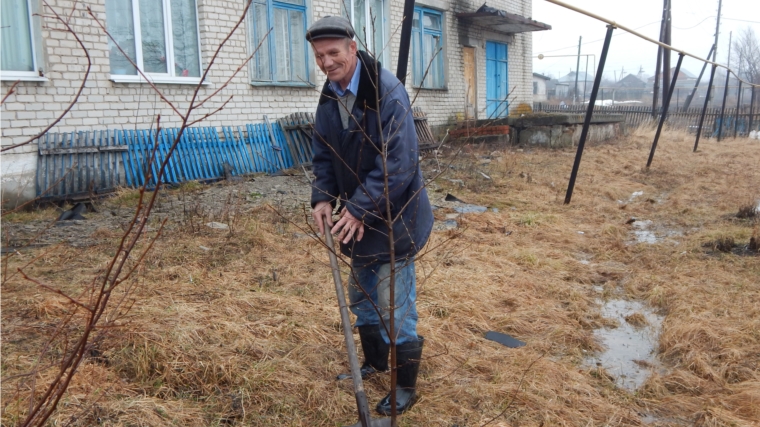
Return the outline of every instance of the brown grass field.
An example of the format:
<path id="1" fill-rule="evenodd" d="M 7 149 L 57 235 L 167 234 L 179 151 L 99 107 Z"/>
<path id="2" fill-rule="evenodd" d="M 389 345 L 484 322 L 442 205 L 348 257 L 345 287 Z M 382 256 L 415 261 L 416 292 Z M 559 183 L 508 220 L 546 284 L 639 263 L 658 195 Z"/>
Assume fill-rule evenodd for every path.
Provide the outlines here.
<path id="1" fill-rule="evenodd" d="M 760 256 L 747 249 L 752 236 L 760 240 L 760 215 L 737 219 L 737 212 L 760 201 L 760 142 L 745 139 L 701 140 L 698 153 L 692 153 L 693 136 L 671 132 L 664 135 L 650 171 L 644 168 L 654 132 L 637 129 L 624 138 L 586 148 L 571 205 L 562 204 L 575 151 L 465 145 L 447 174 L 436 179 L 429 196 L 436 205 L 448 192 L 466 201 L 499 209 L 458 217 L 459 229 L 435 232 L 417 264 L 419 332 L 427 339 L 418 386 L 420 401 L 398 421 L 400 426 L 760 426 Z M 358 421 L 351 382 L 335 382 L 335 375 L 348 369 L 327 254 L 317 241 L 303 236 L 304 210 L 229 203 L 225 209 L 230 231 L 191 225 L 187 217 L 171 222 L 131 281 L 133 306 L 83 363 L 50 425 L 102 426 L 341 426 Z M 15 275 L 16 269 L 76 296 L 112 257 L 121 229 L 99 228 L 92 233 L 92 244 L 76 247 L 66 244 L 21 250 L 3 258 L 2 307 L 2 425 L 12 427 L 27 410 L 29 383 L 13 376 L 31 369 L 43 341 L 69 309 L 65 299 Z M 593 332 L 612 323 L 601 315 L 599 286 L 604 298 L 615 296 L 646 303 L 665 318 L 656 353 L 664 366 L 635 391 L 619 388 L 602 367 L 588 368 L 583 358 L 602 349 Z M 668 237 L 654 244 L 636 243 L 628 219 L 649 220 Z M 31 221 L 54 220 L 59 213 L 51 209 L 5 216 L 4 230 Z M 502 331 L 528 343 L 515 350 L 484 339 L 488 330 Z M 388 374 L 365 381 L 371 407 L 387 392 Z M 98 216 L 128 206 L 134 192 L 123 190 L 119 197 L 101 201 Z M 220 221 L 221 213 L 208 208 L 199 222 Z M 36 375 L 38 387 L 51 379 L 53 368 Z M 722 253 L 720 242 L 732 240 L 735 250 Z M 454 211 L 441 207 L 435 217 L 442 219 Z M 179 196 L 171 189 L 162 203 Z M 53 350 L 50 362 L 64 350 Z"/>

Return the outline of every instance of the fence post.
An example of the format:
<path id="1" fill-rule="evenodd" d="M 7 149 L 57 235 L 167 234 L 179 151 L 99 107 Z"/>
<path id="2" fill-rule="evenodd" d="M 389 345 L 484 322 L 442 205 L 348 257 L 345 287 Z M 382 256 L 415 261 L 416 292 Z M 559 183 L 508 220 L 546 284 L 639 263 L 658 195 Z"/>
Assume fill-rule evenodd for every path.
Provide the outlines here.
<path id="1" fill-rule="evenodd" d="M 736 138 L 737 136 L 738 125 L 739 119 L 740 104 L 741 98 L 742 82 L 743 81 L 739 80 L 739 87 L 737 93 L 737 104 L 735 112 L 735 117 L 734 130 L 733 137 Z"/>
<path id="2" fill-rule="evenodd" d="M 588 133 L 595 103 L 599 89 L 609 47 L 613 31 L 615 27 L 611 25 L 608 25 L 603 47 L 597 72 L 594 82 L 591 94 L 577 151 L 565 199 L 564 204 L 569 204 L 571 199 L 585 143 Z"/>
<path id="3" fill-rule="evenodd" d="M 717 141 L 720 142 L 722 135 L 722 131 L 724 127 L 725 109 L 726 104 L 729 85 L 730 75 L 730 71 L 728 70 L 726 71 L 727 75 L 724 91 L 724 96 L 722 102 L 721 112 L 720 117 L 720 125 L 718 130 Z"/>
<path id="4" fill-rule="evenodd" d="M 706 94 L 704 106 L 701 114 L 698 128 L 694 147 L 693 152 L 697 151 L 703 125 L 706 111 L 708 103 L 710 99 L 710 93 L 712 89 L 712 85 L 717 65 L 713 65 L 711 71 L 710 77 Z"/>
<path id="5" fill-rule="evenodd" d="M 653 160 L 654 155 L 664 122 L 668 113 L 670 103 L 674 91 L 684 55 L 682 52 L 679 52 L 679 56 L 677 64 L 666 99 L 663 99 L 662 113 L 659 122 L 646 167 L 649 168 Z"/>

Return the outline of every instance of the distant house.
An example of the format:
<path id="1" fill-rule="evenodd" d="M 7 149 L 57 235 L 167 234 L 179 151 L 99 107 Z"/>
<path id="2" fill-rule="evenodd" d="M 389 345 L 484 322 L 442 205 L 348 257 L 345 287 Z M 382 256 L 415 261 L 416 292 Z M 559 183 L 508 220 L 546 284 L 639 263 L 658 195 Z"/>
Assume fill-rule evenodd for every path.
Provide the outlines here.
<path id="1" fill-rule="evenodd" d="M 629 74 L 614 84 L 615 94 L 615 100 L 637 100 L 641 99 L 646 91 L 647 84 L 636 76 L 632 74 Z"/>
<path id="2" fill-rule="evenodd" d="M 572 96 L 576 92 L 580 98 L 583 98 L 583 92 L 590 92 L 593 85 L 594 78 L 595 77 L 584 72 L 579 72 L 577 78 L 577 86 L 573 92 L 573 88 L 576 83 L 576 72 L 571 72 L 566 75 L 558 79 L 559 83 L 563 83 L 567 84 L 569 88 L 569 92 L 568 94 Z"/>
<path id="3" fill-rule="evenodd" d="M 562 99 L 567 98 L 569 91 L 569 84 L 559 82 L 558 79 L 552 79 L 546 82 L 547 92 L 547 99 Z"/>
<path id="4" fill-rule="evenodd" d="M 533 72 L 533 102 L 542 102 L 547 100 L 547 82 L 551 80 L 551 78 L 538 73 Z"/>
<path id="5" fill-rule="evenodd" d="M 678 75 L 676 83 L 676 88 L 693 88 L 696 81 L 696 76 L 691 73 L 687 70 L 681 69 Z M 654 76 L 647 78 L 647 85 L 653 88 L 654 80 Z M 675 67 L 672 67 L 670 71 L 670 75 L 673 76 L 675 73 Z M 662 78 L 660 75 L 660 87 L 662 87 Z M 709 78 L 709 69 L 706 77 Z M 704 76 L 703 81 L 707 79 Z M 725 79 L 725 74 L 723 74 L 723 75 Z"/>

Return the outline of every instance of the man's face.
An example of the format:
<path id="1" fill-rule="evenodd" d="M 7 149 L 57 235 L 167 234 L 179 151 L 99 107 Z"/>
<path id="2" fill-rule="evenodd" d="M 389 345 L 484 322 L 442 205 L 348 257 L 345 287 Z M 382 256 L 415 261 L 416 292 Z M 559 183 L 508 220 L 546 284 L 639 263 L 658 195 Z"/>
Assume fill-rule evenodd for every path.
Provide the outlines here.
<path id="1" fill-rule="evenodd" d="M 356 60 L 356 55 L 357 49 L 356 42 L 346 38 L 325 38 L 315 40 L 311 43 L 315 54 L 317 64 L 323 73 L 325 73 L 330 81 L 348 83 L 352 77 L 351 73 Z"/>

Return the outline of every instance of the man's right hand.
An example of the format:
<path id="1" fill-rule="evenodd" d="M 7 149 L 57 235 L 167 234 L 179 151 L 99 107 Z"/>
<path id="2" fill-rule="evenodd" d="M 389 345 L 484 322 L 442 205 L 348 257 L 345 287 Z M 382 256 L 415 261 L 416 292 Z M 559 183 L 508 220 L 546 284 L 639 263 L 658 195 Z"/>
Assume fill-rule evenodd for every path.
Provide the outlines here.
<path id="1" fill-rule="evenodd" d="M 327 201 L 321 201 L 316 204 L 312 211 L 312 215 L 314 219 L 318 229 L 321 234 L 324 234 L 325 223 L 332 228 L 333 226 L 332 215 L 333 209 L 331 203 Z"/>

